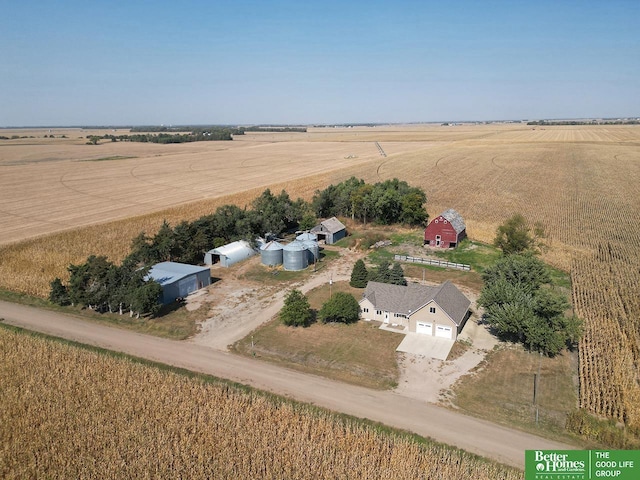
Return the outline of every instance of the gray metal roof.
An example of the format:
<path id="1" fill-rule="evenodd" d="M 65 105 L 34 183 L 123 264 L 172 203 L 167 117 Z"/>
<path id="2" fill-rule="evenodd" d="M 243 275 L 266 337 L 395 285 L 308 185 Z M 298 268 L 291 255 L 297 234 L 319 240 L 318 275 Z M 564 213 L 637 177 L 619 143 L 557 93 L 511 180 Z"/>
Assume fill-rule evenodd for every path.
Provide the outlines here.
<path id="1" fill-rule="evenodd" d="M 325 232 L 336 233 L 346 228 L 347 227 L 335 217 L 333 217 L 323 221 L 318 225 L 312 228 L 310 232 Z"/>
<path id="2" fill-rule="evenodd" d="M 270 241 L 270 242 L 263 244 L 260 248 L 261 251 L 270 251 L 281 250 L 283 249 L 283 245 L 276 241 Z"/>
<path id="3" fill-rule="evenodd" d="M 202 267 L 186 264 L 174 262 L 162 262 L 153 266 L 145 278 L 151 278 L 163 286 L 173 283 L 190 275 L 199 273 L 205 271 L 209 271 L 209 267 Z"/>
<path id="4" fill-rule="evenodd" d="M 223 246 L 218 247 L 206 253 L 210 253 L 226 257 L 234 263 L 254 255 L 257 253 L 247 241 L 239 240 Z"/>
<path id="5" fill-rule="evenodd" d="M 439 215 L 444 218 L 455 228 L 456 233 L 460 233 L 466 229 L 465 223 L 462 217 L 458 212 L 453 209 L 449 209 Z"/>
<path id="6" fill-rule="evenodd" d="M 376 282 L 368 282 L 364 295 L 377 309 L 402 314 L 409 316 L 419 310 L 432 301 L 436 303 L 446 312 L 456 325 L 460 325 L 466 315 L 471 302 L 449 281 L 434 287 L 412 283 L 406 286 L 395 285 Z"/>

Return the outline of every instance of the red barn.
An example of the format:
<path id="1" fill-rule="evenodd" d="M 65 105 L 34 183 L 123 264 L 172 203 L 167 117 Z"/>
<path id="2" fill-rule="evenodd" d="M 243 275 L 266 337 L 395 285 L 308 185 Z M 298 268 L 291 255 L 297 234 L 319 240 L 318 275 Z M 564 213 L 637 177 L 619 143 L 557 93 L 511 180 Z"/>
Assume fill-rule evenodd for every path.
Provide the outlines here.
<path id="1" fill-rule="evenodd" d="M 463 219 L 457 211 L 449 209 L 438 216 L 429 223 L 425 230 L 424 237 L 424 244 L 432 247 L 447 248 L 455 248 L 459 242 L 466 238 L 466 227 Z"/>

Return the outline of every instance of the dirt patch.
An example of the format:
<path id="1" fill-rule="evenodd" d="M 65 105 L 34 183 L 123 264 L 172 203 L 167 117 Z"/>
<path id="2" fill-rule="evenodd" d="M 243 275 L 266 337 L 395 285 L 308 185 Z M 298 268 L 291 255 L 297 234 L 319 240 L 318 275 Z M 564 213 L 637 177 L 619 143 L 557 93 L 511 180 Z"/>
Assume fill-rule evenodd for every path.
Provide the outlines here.
<path id="1" fill-rule="evenodd" d="M 259 257 L 255 257 L 231 268 L 212 267 L 212 275 L 219 279 L 202 294 L 189 297 L 187 305 L 191 310 L 205 305 L 208 309 L 205 319 L 200 324 L 200 332 L 189 341 L 194 343 L 225 351 L 233 344 L 243 339 L 275 317 L 281 308 L 286 294 L 291 288 L 297 288 L 306 293 L 322 285 L 328 285 L 329 281 L 338 282 L 348 281 L 355 261 L 367 253 L 354 249 L 341 249 L 327 246 L 340 254 L 316 272 L 312 272 L 299 281 L 276 282 L 272 284 L 248 281 L 246 273 L 261 267 Z M 433 403 L 448 402 L 449 389 L 462 376 L 474 369 L 498 341 L 478 322 L 480 317 L 476 307 L 477 290 L 461 285 L 457 285 L 472 302 L 472 314 L 459 338 L 465 343 L 465 350 L 454 360 L 441 361 L 410 354 L 396 354 L 400 375 L 396 392 L 406 396 Z M 287 359 L 265 350 L 256 343 L 252 352 L 263 357 L 272 357 L 270 361 L 296 363 L 301 353 L 292 350 Z M 306 370 L 322 375 L 327 366 L 322 359 L 308 358 Z M 438 280 L 424 283 L 435 284 L 442 280 Z M 352 377 L 342 379 L 348 381 L 353 381 Z M 452 272 L 443 271 L 444 276 Z M 397 334 L 399 343 L 402 338 Z M 410 280 L 421 281 L 415 278 Z"/>

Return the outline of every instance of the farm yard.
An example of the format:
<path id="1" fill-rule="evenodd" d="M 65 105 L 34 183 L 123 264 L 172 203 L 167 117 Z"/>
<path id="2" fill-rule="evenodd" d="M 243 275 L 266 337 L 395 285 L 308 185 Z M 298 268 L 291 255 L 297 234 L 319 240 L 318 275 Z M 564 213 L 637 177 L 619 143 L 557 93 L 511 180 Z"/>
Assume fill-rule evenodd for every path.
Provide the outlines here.
<path id="1" fill-rule="evenodd" d="M 252 133 L 233 141 L 173 145 L 106 143 L 91 147 L 74 138 L 32 142 L 25 140 L 0 140 L 0 277 L 1 287 L 44 297 L 52 277 L 65 275 L 66 266 L 97 252 L 117 261 L 124 257 L 131 239 L 141 231 L 154 232 L 165 218 L 171 223 L 199 217 L 225 202 L 246 205 L 267 186 L 276 192 L 285 187 L 291 196 L 309 199 L 315 190 L 356 175 L 369 183 L 396 177 L 426 190 L 428 211 L 432 216 L 453 206 L 466 219 L 468 235 L 473 239 L 490 243 L 499 224 L 516 211 L 532 222 L 540 221 L 547 230 L 549 248 L 543 259 L 571 273 L 574 312 L 585 321 L 585 334 L 579 349 L 580 407 L 598 415 L 609 417 L 636 429 L 640 428 L 640 300 L 640 227 L 636 221 L 640 205 L 640 126 L 565 126 L 487 125 L 446 127 L 445 126 L 405 126 L 346 128 L 312 128 L 306 133 Z M 382 157 L 374 143 L 378 142 L 388 156 Z"/>

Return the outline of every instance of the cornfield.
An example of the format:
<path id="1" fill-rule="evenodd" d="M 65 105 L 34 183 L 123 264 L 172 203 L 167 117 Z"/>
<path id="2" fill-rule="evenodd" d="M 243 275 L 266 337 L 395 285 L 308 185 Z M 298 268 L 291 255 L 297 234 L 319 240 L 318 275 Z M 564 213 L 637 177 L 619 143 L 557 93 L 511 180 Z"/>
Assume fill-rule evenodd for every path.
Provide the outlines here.
<path id="1" fill-rule="evenodd" d="M 580 344 L 580 406 L 591 412 L 640 428 L 640 306 L 638 297 L 640 277 L 640 228 L 637 221 L 640 208 L 640 128 L 636 126 L 564 126 L 560 127 L 488 126 L 468 127 L 397 127 L 353 130 L 313 129 L 303 138 L 311 145 L 327 142 L 379 142 L 387 156 L 338 167 L 330 172 L 272 186 L 272 190 L 287 189 L 292 197 L 310 198 L 314 190 L 343 180 L 353 175 L 371 183 L 395 177 L 425 189 L 428 199 L 427 209 L 432 216 L 453 207 L 465 218 L 469 237 L 491 243 L 498 225 L 514 213 L 520 213 L 531 222 L 540 222 L 546 227 L 548 250 L 544 255 L 546 262 L 571 273 L 574 311 L 585 323 L 585 334 Z M 29 240 L 0 248 L 0 287 L 42 296 L 47 294 L 50 280 L 56 276 L 64 278 L 68 263 L 83 261 L 89 254 L 104 254 L 116 262 L 126 253 L 131 239 L 142 230 L 155 232 L 165 217 L 171 224 L 183 219 L 194 219 L 223 203 L 246 204 L 261 191 L 255 189 L 232 196 L 182 206 L 160 212 Z M 266 134 L 260 137 L 264 141 L 291 140 L 295 137 Z"/>
<path id="2" fill-rule="evenodd" d="M 370 426 L 341 418 L 327 412 L 219 383 L 193 378 L 109 355 L 0 327 L 0 477 L 5 478 L 143 478 L 236 479 L 240 478 L 333 479 L 343 478 L 390 479 L 522 479 L 522 472 L 442 445 L 418 442 L 409 437 L 377 430 Z"/>

